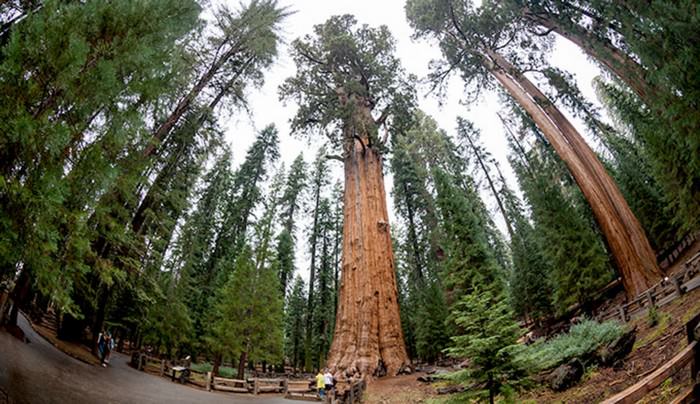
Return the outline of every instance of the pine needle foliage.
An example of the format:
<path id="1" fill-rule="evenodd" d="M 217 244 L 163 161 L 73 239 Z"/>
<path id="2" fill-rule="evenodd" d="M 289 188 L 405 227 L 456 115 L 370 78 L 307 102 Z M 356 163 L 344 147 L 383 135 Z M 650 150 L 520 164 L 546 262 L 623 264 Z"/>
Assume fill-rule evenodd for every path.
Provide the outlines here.
<path id="1" fill-rule="evenodd" d="M 490 289 L 477 287 L 460 299 L 454 310 L 456 324 L 462 331 L 452 338 L 452 346 L 446 350 L 450 356 L 457 358 L 467 358 L 468 367 L 450 375 L 449 379 L 466 384 L 468 392 L 464 396 L 468 398 L 488 399 L 491 404 L 500 392 L 511 389 L 521 383 L 526 375 L 525 364 L 520 359 L 518 354 L 522 347 L 517 341 L 522 332 L 514 319 L 506 299 L 500 294 L 494 294 Z"/>

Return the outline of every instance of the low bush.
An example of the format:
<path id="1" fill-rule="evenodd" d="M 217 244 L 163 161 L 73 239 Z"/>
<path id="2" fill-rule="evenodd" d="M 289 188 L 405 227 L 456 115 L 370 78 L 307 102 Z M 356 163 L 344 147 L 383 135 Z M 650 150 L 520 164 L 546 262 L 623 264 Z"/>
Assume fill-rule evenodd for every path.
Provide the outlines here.
<path id="1" fill-rule="evenodd" d="M 210 372 L 213 367 L 209 362 L 205 362 L 201 363 L 192 363 L 190 367 L 194 371 L 202 373 Z M 219 373 L 221 377 L 228 378 L 234 378 L 237 373 L 237 370 L 229 367 L 221 366 L 219 369 Z"/>
<path id="2" fill-rule="evenodd" d="M 569 332 L 559 335 L 547 341 L 539 341 L 527 347 L 521 354 L 526 362 L 530 364 L 534 372 L 552 368 L 575 358 L 586 359 L 599 347 L 612 341 L 619 337 L 625 332 L 625 327 L 614 321 L 601 323 L 591 320 L 585 320 L 580 323 L 572 326 Z"/>

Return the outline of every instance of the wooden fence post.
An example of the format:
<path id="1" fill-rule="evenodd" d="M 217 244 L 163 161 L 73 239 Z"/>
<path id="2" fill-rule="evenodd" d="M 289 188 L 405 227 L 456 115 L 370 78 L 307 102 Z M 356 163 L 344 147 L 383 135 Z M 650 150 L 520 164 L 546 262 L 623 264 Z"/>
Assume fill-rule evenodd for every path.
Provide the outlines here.
<path id="1" fill-rule="evenodd" d="M 625 306 L 624 305 L 620 305 L 618 309 L 620 317 L 623 323 L 627 321 Z"/>
<path id="2" fill-rule="evenodd" d="M 288 393 L 288 379 L 284 378 L 286 379 L 283 379 L 284 394 L 287 395 Z"/>
<path id="3" fill-rule="evenodd" d="M 258 395 L 259 391 L 258 389 L 259 389 L 258 379 L 256 378 L 252 380 L 254 380 L 254 395 Z"/>
<path id="4" fill-rule="evenodd" d="M 682 296 L 684 293 L 684 291 L 682 287 L 682 283 L 680 279 L 676 276 L 673 276 L 672 278 L 672 282 L 678 296 Z"/>
<path id="5" fill-rule="evenodd" d="M 160 372 L 160 376 L 164 376 L 165 372 L 165 359 L 162 359 L 161 361 Z"/>
<path id="6" fill-rule="evenodd" d="M 207 372 L 206 377 L 206 389 L 207 391 L 211 391 L 212 387 L 212 372 Z"/>
<path id="7" fill-rule="evenodd" d="M 646 291 L 646 295 L 649 302 L 649 307 L 651 307 L 655 306 L 655 301 L 652 290 L 650 289 Z"/>

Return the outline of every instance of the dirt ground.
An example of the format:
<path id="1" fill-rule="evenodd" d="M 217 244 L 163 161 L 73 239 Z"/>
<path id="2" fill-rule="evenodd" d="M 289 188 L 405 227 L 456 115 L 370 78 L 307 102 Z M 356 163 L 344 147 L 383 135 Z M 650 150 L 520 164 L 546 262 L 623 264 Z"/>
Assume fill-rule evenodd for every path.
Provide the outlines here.
<path id="1" fill-rule="evenodd" d="M 415 373 L 411 375 L 403 375 L 395 377 L 387 377 L 371 381 L 368 385 L 364 398 L 364 402 L 368 404 L 377 404 L 402 403 L 409 404 L 424 403 L 429 399 L 437 396 L 433 387 L 428 384 L 418 382 L 416 378 L 425 374 L 423 373 Z"/>

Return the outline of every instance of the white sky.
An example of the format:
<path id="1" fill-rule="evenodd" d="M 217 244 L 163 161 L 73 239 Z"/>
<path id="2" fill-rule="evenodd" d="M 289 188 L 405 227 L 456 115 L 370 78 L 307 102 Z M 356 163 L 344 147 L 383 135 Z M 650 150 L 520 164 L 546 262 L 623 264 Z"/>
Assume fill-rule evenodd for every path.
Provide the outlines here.
<path id="1" fill-rule="evenodd" d="M 277 89 L 284 79 L 295 74 L 295 66 L 288 54 L 288 45 L 293 39 L 311 33 L 313 25 L 322 23 L 332 15 L 353 14 L 361 25 L 365 23 L 371 26 L 387 25 L 397 42 L 396 54 L 400 58 L 405 69 L 421 78 L 428 74 L 428 62 L 441 56 L 438 48 L 428 43 L 411 39 L 412 31 L 405 18 L 404 0 L 280 0 L 281 4 L 296 12 L 283 22 L 283 43 L 277 63 L 266 73 L 264 86 L 258 90 L 251 91 L 248 97 L 252 117 L 242 114 L 233 116 L 222 124 L 226 131 L 226 137 L 232 147 L 235 167 L 241 163 L 247 149 L 253 142 L 258 131 L 270 123 L 274 123 L 280 131 L 281 159 L 287 168 L 298 154 L 302 151 L 308 164 L 312 161 L 322 140 L 311 144 L 291 136 L 289 121 L 297 108 L 291 103 L 285 106 L 279 101 Z M 463 94 L 463 86 L 459 78 L 454 77 L 450 85 L 447 96 L 441 108 L 434 96 L 426 96 L 424 90 L 419 90 L 419 107 L 433 117 L 449 135 L 454 136 L 457 116 L 469 119 L 481 130 L 482 141 L 486 147 L 499 162 L 513 188 L 517 187 L 506 158 L 507 146 L 504 131 L 496 114 L 500 108 L 496 95 L 485 93 L 477 104 L 466 106 L 459 104 Z M 601 72 L 574 45 L 559 38 L 551 56 L 551 64 L 574 74 L 583 93 L 590 100 L 597 103 L 591 82 Z M 297 271 L 308 280 L 308 256 L 303 231 L 308 226 L 302 219 L 297 235 Z M 390 174 L 387 170 L 386 186 L 391 222 L 394 216 L 390 192 L 392 183 Z M 331 159 L 329 163 L 334 169 L 334 175 L 341 179 L 341 163 Z M 482 197 L 495 214 L 495 203 L 490 195 L 482 191 Z M 497 215 L 493 215 L 500 227 L 504 227 L 502 219 Z M 573 122 L 584 132 L 579 122 Z"/>

